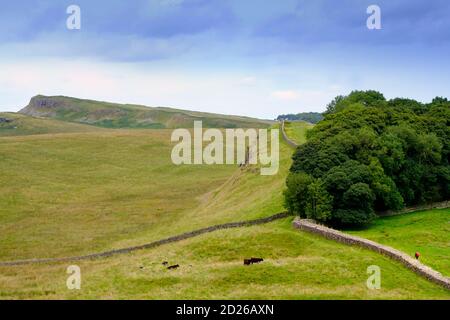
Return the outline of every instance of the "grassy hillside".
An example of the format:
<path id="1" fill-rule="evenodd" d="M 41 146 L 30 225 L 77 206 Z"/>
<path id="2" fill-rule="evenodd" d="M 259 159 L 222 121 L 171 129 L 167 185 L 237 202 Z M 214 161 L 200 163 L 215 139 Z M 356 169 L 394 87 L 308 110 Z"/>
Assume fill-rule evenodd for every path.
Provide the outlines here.
<path id="1" fill-rule="evenodd" d="M 136 105 L 112 103 L 58 96 L 56 97 L 37 96 L 32 98 L 28 106 L 18 112 L 28 115 L 51 118 L 65 121 L 88 124 L 108 128 L 150 128 L 155 129 L 168 128 L 193 127 L 193 120 L 203 121 L 203 127 L 231 128 L 267 127 L 274 122 L 239 116 L 223 115 L 159 107 L 156 108 Z"/>
<path id="2" fill-rule="evenodd" d="M 416 251 L 421 254 L 420 261 L 440 272 L 446 276 L 450 276 L 450 209 L 423 211 L 382 218 L 377 219 L 368 229 L 357 231 L 350 231 L 350 233 L 370 239 L 393 247 L 403 251 L 413 256 Z"/>
<path id="3" fill-rule="evenodd" d="M 37 257 L 74 255 L 138 244 L 213 224 L 267 216 L 283 210 L 282 201 L 283 177 L 288 168 L 290 159 L 283 145 L 280 174 L 273 176 L 261 176 L 258 167 L 239 168 L 235 165 L 199 166 L 175 166 L 171 161 L 170 130 L 107 130 L 92 134 L 86 133 L 0 138 L 0 203 L 0 230 L 2 247 L 0 260 L 20 259 Z M 267 194 L 263 199 L 259 192 L 263 187 Z"/>
<path id="4" fill-rule="evenodd" d="M 75 132 L 89 132 L 102 130 L 102 128 L 87 125 L 72 123 L 50 119 L 45 119 L 14 113 L 0 113 L 0 137 L 9 136 L 31 135 L 38 134 L 47 134 Z"/>
<path id="5" fill-rule="evenodd" d="M 302 121 L 286 121 L 285 124 L 285 130 L 286 134 L 290 139 L 298 144 L 304 143 L 306 140 L 306 131 L 311 128 L 315 125 Z"/>
<path id="6" fill-rule="evenodd" d="M 202 299 L 378 299 L 450 299 L 448 291 L 432 284 L 396 263 L 378 254 L 355 247 L 349 247 L 308 234 L 293 230 L 288 219 L 267 225 L 223 231 L 149 250 L 102 260 L 77 262 L 81 269 L 82 277 L 82 290 L 70 291 L 65 287 L 67 264 L 28 266 L 13 268 L 0 268 L 0 298 L 47 299 Z M 382 286 L 380 290 L 368 290 L 366 286 L 367 275 L 366 270 L 369 265 L 379 265 L 382 273 Z M 242 265 L 242 258 L 258 255 L 266 259 L 262 264 L 250 266 Z M 162 267 L 161 261 L 180 264 L 180 269 L 169 271 Z"/>
<path id="7" fill-rule="evenodd" d="M 177 167 L 171 163 L 170 130 L 130 131 L 103 131 L 105 132 L 0 138 L 0 203 L 0 229 L 2 249 L 0 255 L 2 260 L 43 256 L 62 256 L 89 252 L 122 245 L 121 241 L 132 241 L 144 234 L 153 240 L 172 233 L 169 225 L 184 218 L 187 211 L 197 207 L 202 201 L 201 196 L 223 184 L 237 170 L 237 166 L 195 166 Z"/>
<path id="8" fill-rule="evenodd" d="M 236 166 L 173 166 L 170 159 L 170 130 L 105 130 L 100 132 L 0 138 L 0 203 L 0 260 L 76 255 L 140 244 L 213 224 L 266 216 L 283 211 L 282 189 L 291 161 L 291 149 L 282 142 L 280 172 L 274 176 L 261 176 L 256 165 L 241 170 Z M 449 292 L 419 277 L 399 264 L 379 255 L 362 249 L 350 247 L 292 229 L 290 218 L 267 225 L 222 231 L 153 249 L 101 260 L 77 262 L 82 271 L 82 290 L 75 292 L 66 289 L 66 269 L 69 263 L 15 267 L 0 267 L 0 298 L 44 298 L 154 298 L 284 298 L 314 299 L 321 298 L 450 298 Z M 382 289 L 377 292 L 366 289 L 367 267 L 374 264 L 382 268 Z M 243 267 L 242 258 L 259 255 L 266 260 L 260 265 Z M 181 269 L 170 271 L 163 268 L 162 261 L 181 264 Z"/>

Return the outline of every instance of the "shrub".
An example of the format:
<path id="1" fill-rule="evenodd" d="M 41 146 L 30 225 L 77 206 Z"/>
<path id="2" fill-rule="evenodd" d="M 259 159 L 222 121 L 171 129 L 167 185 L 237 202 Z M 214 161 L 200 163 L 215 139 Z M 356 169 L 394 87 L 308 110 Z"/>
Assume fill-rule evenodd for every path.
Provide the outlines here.
<path id="1" fill-rule="evenodd" d="M 313 182 L 313 178 L 304 172 L 299 173 L 290 173 L 287 178 L 287 188 L 284 193 L 285 201 L 285 206 L 290 213 L 297 214 L 301 217 L 306 218 L 306 213 L 305 213 L 308 196 L 308 186 Z"/>
<path id="2" fill-rule="evenodd" d="M 333 197 L 328 193 L 320 179 L 318 179 L 310 184 L 307 189 L 307 195 L 306 214 L 307 218 L 313 219 L 324 222 L 328 221 L 332 215 L 333 201 Z"/>

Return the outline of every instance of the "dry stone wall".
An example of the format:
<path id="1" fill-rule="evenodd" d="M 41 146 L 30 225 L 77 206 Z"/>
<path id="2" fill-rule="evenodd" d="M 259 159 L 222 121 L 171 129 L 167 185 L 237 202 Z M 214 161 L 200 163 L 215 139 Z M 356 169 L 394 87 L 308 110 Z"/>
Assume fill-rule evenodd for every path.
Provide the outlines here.
<path id="1" fill-rule="evenodd" d="M 347 234 L 318 224 L 314 220 L 296 218 L 293 223 L 294 227 L 301 230 L 321 235 L 328 239 L 334 240 L 349 245 L 357 245 L 371 250 L 389 257 L 400 262 L 408 268 L 420 275 L 437 284 L 441 285 L 450 291 L 450 278 L 444 276 L 440 273 L 425 265 L 401 251 L 395 249 L 391 247 L 383 245 L 367 239 Z"/>
<path id="2" fill-rule="evenodd" d="M 446 201 L 438 202 L 421 205 L 409 207 L 407 207 L 401 210 L 397 211 L 390 211 L 392 210 L 381 212 L 378 214 L 381 216 L 392 216 L 397 215 L 414 212 L 423 210 L 442 209 L 449 208 L 450 206 L 450 201 L 448 200 Z"/>
<path id="3" fill-rule="evenodd" d="M 113 250 L 81 256 L 61 258 L 55 258 L 33 259 L 21 260 L 6 262 L 0 262 L 0 266 L 16 266 L 34 264 L 56 263 L 74 261 L 93 259 L 104 258 L 119 254 L 129 253 L 134 251 L 153 248 L 166 244 L 181 241 L 183 240 L 219 230 L 242 227 L 258 225 L 267 223 L 288 217 L 289 213 L 280 213 L 268 217 L 259 219 L 239 222 L 235 222 L 222 224 L 200 229 L 149 243 L 143 245 Z"/>
<path id="4" fill-rule="evenodd" d="M 285 140 L 287 144 L 294 148 L 297 148 L 298 146 L 298 144 L 296 143 L 288 137 L 285 131 L 285 123 L 283 120 L 281 123 L 281 130 L 283 139 Z"/>

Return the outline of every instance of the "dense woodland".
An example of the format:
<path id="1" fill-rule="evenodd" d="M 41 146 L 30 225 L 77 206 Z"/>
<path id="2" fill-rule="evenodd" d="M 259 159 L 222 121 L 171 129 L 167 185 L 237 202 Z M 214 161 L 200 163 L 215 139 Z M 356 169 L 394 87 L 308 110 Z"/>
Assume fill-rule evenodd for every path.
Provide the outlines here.
<path id="1" fill-rule="evenodd" d="M 276 120 L 281 121 L 279 120 L 296 121 L 303 121 L 308 122 L 314 124 L 318 123 L 319 121 L 323 119 L 323 117 L 322 113 L 310 112 L 306 113 L 290 114 L 285 114 L 278 116 Z"/>
<path id="2" fill-rule="evenodd" d="M 299 146 L 294 155 L 285 193 L 285 205 L 290 211 L 303 217 L 311 218 L 336 226 L 359 226 L 368 224 L 377 216 L 376 212 L 388 210 L 398 210 L 404 207 L 449 199 L 450 168 L 449 164 L 450 120 L 450 101 L 445 98 L 436 97 L 431 103 L 425 104 L 409 99 L 398 98 L 387 101 L 381 93 L 374 91 L 354 91 L 350 95 L 337 97 L 328 105 L 324 120 L 320 121 L 308 134 L 307 143 Z"/>

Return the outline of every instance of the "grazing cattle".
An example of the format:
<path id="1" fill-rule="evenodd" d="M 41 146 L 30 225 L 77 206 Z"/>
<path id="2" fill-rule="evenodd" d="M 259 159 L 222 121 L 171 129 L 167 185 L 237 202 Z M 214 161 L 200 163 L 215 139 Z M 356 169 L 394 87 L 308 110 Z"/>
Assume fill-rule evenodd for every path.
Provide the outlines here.
<path id="1" fill-rule="evenodd" d="M 255 263 L 259 263 L 265 261 L 261 258 L 252 258 L 248 259 L 244 259 L 244 265 L 250 265 Z"/>
<path id="2" fill-rule="evenodd" d="M 418 252 L 415 253 L 415 258 L 418 259 L 419 259 L 420 255 L 420 253 Z"/>
<path id="3" fill-rule="evenodd" d="M 173 265 L 166 268 L 170 270 L 172 269 L 176 269 L 180 267 L 179 266 L 178 263 L 177 265 Z"/>
<path id="4" fill-rule="evenodd" d="M 161 264 L 165 266 L 169 264 L 168 263 L 167 261 L 163 261 L 165 262 L 161 262 L 163 263 Z"/>
<path id="5" fill-rule="evenodd" d="M 259 263 L 265 261 L 261 258 L 251 258 L 252 263 Z"/>

